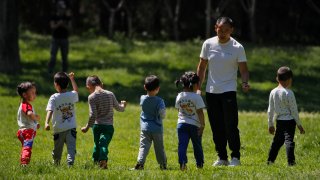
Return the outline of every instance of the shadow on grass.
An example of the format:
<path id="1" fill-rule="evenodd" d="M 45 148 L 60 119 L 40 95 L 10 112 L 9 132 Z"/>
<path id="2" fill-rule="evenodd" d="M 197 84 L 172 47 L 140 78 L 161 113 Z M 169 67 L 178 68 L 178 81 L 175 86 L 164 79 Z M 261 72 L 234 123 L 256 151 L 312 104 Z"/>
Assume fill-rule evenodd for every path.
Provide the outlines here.
<path id="1" fill-rule="evenodd" d="M 184 69 L 179 66 L 170 67 L 170 62 L 161 60 L 156 57 L 150 57 L 150 61 L 145 61 L 137 60 L 125 54 L 135 48 L 130 46 L 130 50 L 124 50 L 122 48 L 114 54 L 109 52 L 104 54 L 99 51 L 92 50 L 91 54 L 98 55 L 91 59 L 89 54 L 80 59 L 73 59 L 69 69 L 84 73 L 77 73 L 76 80 L 79 87 L 79 91 L 80 101 L 87 101 L 88 93 L 85 88 L 85 82 L 87 75 L 95 74 L 95 71 L 103 71 L 111 69 L 125 69 L 129 75 L 140 77 L 139 81 L 133 81 L 128 84 L 122 84 L 123 77 L 119 76 L 117 81 L 107 85 L 106 89 L 114 92 L 118 100 L 126 100 L 130 103 L 139 104 L 140 95 L 145 94 L 143 87 L 143 82 L 146 75 L 153 74 L 158 75 L 161 80 L 161 89 L 158 95 L 165 100 L 167 106 L 174 106 L 176 96 L 178 92 L 174 82 L 180 75 L 186 71 L 196 69 L 197 64 L 190 64 L 190 69 Z M 268 100 L 271 89 L 277 86 L 275 79 L 275 73 L 278 68 L 283 65 L 287 65 L 291 67 L 298 67 L 297 62 L 291 61 L 290 57 L 285 57 L 274 60 L 274 62 L 260 62 L 256 59 L 249 62 L 250 78 L 250 82 L 262 83 L 266 82 L 273 85 L 272 87 L 262 88 L 252 86 L 252 88 L 249 93 L 245 94 L 238 88 L 238 102 L 240 110 L 251 111 L 265 111 L 268 107 Z M 48 97 L 55 92 L 53 85 L 53 75 L 49 75 L 46 68 L 48 60 L 34 60 L 30 62 L 22 62 L 23 70 L 20 76 L 0 74 L 7 79 L 0 79 L 0 88 L 5 89 L 6 93 L 1 93 L 2 95 L 11 96 L 16 96 L 15 89 L 18 83 L 28 80 L 32 80 L 36 82 L 37 86 L 38 94 Z M 293 90 L 295 93 L 299 109 L 305 111 L 316 111 L 320 110 L 319 86 L 317 77 L 313 75 L 308 75 L 308 73 L 302 70 L 301 72 L 294 75 Z M 156 49 L 163 48 L 163 43 L 154 43 L 147 47 L 151 48 L 143 51 L 151 51 Z M 320 68 L 317 66 L 306 67 L 308 72 L 320 72 Z M 299 53 L 306 53 L 304 49 L 298 48 Z M 295 48 L 286 51 L 297 53 Z M 57 70 L 60 66 L 59 61 L 56 66 Z M 249 47 L 247 51 L 251 51 L 253 47 Z M 100 77 L 103 79 L 108 79 L 108 77 Z M 91 74 L 85 74 L 88 70 Z"/>

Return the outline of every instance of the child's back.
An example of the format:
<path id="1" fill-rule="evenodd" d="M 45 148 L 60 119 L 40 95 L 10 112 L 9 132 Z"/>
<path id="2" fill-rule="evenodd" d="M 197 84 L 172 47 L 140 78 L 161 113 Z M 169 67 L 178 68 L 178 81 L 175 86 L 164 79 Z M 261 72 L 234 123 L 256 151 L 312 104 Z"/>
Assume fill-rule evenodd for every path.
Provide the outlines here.
<path id="1" fill-rule="evenodd" d="M 69 166 L 72 166 L 74 163 L 76 151 L 76 124 L 75 107 L 75 103 L 78 102 L 78 88 L 76 83 L 74 79 L 74 73 L 67 74 L 63 72 L 59 72 L 54 75 L 54 83 L 55 89 L 59 92 L 52 95 L 49 100 L 46 108 L 47 112 L 45 127 L 46 130 L 50 130 L 50 126 L 49 123 L 52 117 L 53 132 L 54 134 L 54 148 L 52 154 L 55 164 L 59 166 L 61 158 L 64 144 L 66 144 L 68 153 L 67 158 L 67 162 Z M 70 80 L 71 80 L 73 91 L 66 91 Z"/>
<path id="2" fill-rule="evenodd" d="M 163 137 L 163 126 L 162 121 L 166 114 L 165 105 L 163 99 L 157 96 L 160 88 L 160 81 L 157 76 L 152 75 L 145 78 L 144 88 L 147 92 L 147 95 L 142 95 L 140 100 L 140 104 L 142 109 L 140 117 L 140 124 L 141 128 L 140 139 L 140 145 L 138 157 L 136 166 L 131 170 L 139 170 L 144 169 L 144 164 L 149 151 L 153 141 L 154 145 L 154 148 L 158 164 L 159 164 L 161 169 L 166 169 L 167 161 L 165 152 L 164 148 Z"/>
<path id="3" fill-rule="evenodd" d="M 145 131 L 156 132 L 162 132 L 163 130 L 163 126 L 162 119 L 164 118 L 163 115 L 162 111 L 164 111 L 165 107 L 165 105 L 163 99 L 157 96 L 154 96 L 142 95 L 140 101 L 140 103 L 142 110 L 141 114 L 140 119 L 141 130 Z"/>

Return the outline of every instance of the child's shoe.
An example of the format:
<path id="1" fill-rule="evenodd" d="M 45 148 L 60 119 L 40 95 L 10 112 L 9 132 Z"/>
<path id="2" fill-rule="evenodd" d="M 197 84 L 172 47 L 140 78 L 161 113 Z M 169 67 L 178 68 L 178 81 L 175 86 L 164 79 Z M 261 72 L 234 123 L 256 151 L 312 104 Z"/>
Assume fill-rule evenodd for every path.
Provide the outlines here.
<path id="1" fill-rule="evenodd" d="M 129 170 L 143 170 L 144 169 L 144 165 L 142 164 L 137 163 L 135 167 Z"/>
<path id="2" fill-rule="evenodd" d="M 197 169 L 202 169 L 203 168 L 203 164 L 197 164 Z"/>
<path id="3" fill-rule="evenodd" d="M 160 165 L 160 169 L 163 170 L 167 170 L 167 166 L 164 164 L 165 165 Z"/>
<path id="4" fill-rule="evenodd" d="M 275 163 L 272 161 L 267 161 L 267 165 L 273 165 Z"/>
<path id="5" fill-rule="evenodd" d="M 187 170 L 187 167 L 185 163 L 181 163 L 183 164 L 180 164 L 180 170 L 183 171 Z"/>
<path id="6" fill-rule="evenodd" d="M 288 162 L 288 166 L 293 166 L 297 164 L 294 162 Z"/>
<path id="7" fill-rule="evenodd" d="M 100 161 L 100 165 L 99 163 L 101 169 L 108 169 L 107 165 L 107 161 L 105 160 Z"/>

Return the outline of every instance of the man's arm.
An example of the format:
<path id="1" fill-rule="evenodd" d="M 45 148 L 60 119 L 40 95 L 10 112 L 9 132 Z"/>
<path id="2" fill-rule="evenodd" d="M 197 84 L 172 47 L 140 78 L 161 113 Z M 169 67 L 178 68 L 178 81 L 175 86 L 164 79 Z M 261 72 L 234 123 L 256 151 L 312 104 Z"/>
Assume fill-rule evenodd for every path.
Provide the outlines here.
<path id="1" fill-rule="evenodd" d="M 246 62 L 239 62 L 239 69 L 242 81 L 242 88 L 244 92 L 248 92 L 250 87 L 249 82 L 248 83 L 249 79 L 249 73 L 248 69 L 247 64 Z"/>
<path id="2" fill-rule="evenodd" d="M 205 77 L 206 70 L 207 68 L 208 60 L 206 60 L 202 58 L 201 57 L 197 68 L 197 75 L 199 76 L 200 82 L 199 86 L 199 90 L 201 90 L 201 87 L 204 81 Z"/>

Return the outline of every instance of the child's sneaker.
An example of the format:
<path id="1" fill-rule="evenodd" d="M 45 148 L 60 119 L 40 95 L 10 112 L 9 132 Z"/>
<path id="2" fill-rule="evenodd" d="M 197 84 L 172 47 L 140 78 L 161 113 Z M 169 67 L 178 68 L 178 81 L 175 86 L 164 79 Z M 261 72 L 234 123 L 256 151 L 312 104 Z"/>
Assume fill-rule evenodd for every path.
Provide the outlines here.
<path id="1" fill-rule="evenodd" d="M 213 163 L 213 166 L 228 166 L 229 164 L 228 160 L 223 160 L 219 159 Z"/>
<path id="2" fill-rule="evenodd" d="M 267 161 L 267 165 L 273 165 L 275 163 L 272 161 Z"/>
<path id="3" fill-rule="evenodd" d="M 167 170 L 167 166 L 164 164 L 165 165 L 160 165 L 160 169 L 163 170 Z"/>
<path id="4" fill-rule="evenodd" d="M 240 160 L 237 158 L 233 157 L 230 162 L 229 166 L 237 166 L 241 165 Z"/>
<path id="5" fill-rule="evenodd" d="M 185 163 L 181 163 L 183 164 L 180 164 L 180 170 L 183 171 L 187 170 L 187 167 Z"/>
<path id="6" fill-rule="evenodd" d="M 143 170 L 144 169 L 144 165 L 142 164 L 137 163 L 135 167 L 130 169 L 131 170 Z"/>
<path id="7" fill-rule="evenodd" d="M 108 168 L 107 165 L 107 161 L 105 160 L 100 161 L 100 165 L 99 163 L 101 169 L 107 169 Z"/>
<path id="8" fill-rule="evenodd" d="M 203 164 L 197 164 L 197 169 L 202 169 L 203 168 Z"/>
<path id="9" fill-rule="evenodd" d="M 288 166 L 293 166 L 297 164 L 294 162 L 290 162 L 289 161 Z"/>

